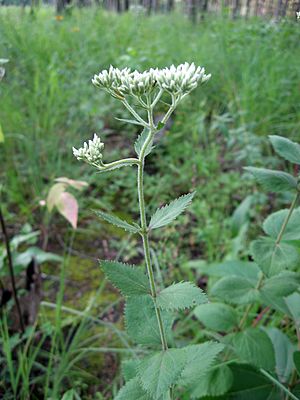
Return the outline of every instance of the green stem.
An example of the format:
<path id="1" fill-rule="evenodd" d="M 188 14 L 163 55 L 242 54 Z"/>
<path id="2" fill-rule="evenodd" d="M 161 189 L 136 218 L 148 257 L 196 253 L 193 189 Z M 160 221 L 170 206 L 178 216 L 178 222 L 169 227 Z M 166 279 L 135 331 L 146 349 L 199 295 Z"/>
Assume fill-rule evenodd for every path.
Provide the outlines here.
<path id="1" fill-rule="evenodd" d="M 297 397 L 286 388 L 286 387 L 273 377 L 273 376 L 263 369 L 260 369 L 260 372 L 266 377 L 279 388 L 287 394 L 287 396 L 294 400 L 299 400 L 299 398 Z"/>
<path id="2" fill-rule="evenodd" d="M 157 305 L 156 299 L 157 295 L 157 292 L 155 283 L 153 270 L 151 262 L 149 241 L 147 224 L 145 208 L 144 191 L 143 182 L 144 168 L 145 152 L 148 145 L 152 139 L 154 135 L 155 131 L 151 130 L 148 137 L 145 142 L 141 150 L 139 159 L 138 172 L 138 189 L 139 205 L 141 225 L 141 234 L 143 242 L 144 256 L 150 285 L 151 293 L 154 305 L 159 329 L 161 340 L 162 348 L 164 351 L 168 349 L 167 341 L 160 310 Z"/>
<path id="3" fill-rule="evenodd" d="M 278 246 L 282 239 L 283 235 L 291 216 L 298 201 L 300 196 L 300 192 L 297 192 L 297 193 L 289 209 L 289 211 L 282 225 L 275 242 L 275 246 Z M 242 329 L 252 307 L 252 304 L 249 304 L 246 309 L 244 314 L 239 324 L 239 329 Z M 264 274 L 262 274 L 257 284 L 256 289 L 260 288 L 264 278 Z"/>

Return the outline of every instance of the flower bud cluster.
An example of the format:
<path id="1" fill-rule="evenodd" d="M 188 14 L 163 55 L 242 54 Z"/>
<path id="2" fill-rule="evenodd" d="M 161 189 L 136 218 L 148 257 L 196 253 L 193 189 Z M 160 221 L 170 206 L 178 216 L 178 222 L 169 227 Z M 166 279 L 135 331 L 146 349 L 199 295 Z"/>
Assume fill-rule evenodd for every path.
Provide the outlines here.
<path id="1" fill-rule="evenodd" d="M 73 154 L 77 159 L 78 160 L 82 160 L 92 165 L 97 165 L 102 164 L 102 151 L 104 147 L 104 143 L 101 142 L 100 137 L 99 138 L 95 132 L 93 139 L 94 140 L 89 140 L 87 144 L 85 141 L 83 147 L 77 149 L 73 147 Z"/>
<path id="2" fill-rule="evenodd" d="M 194 63 L 190 64 L 187 62 L 176 67 L 173 64 L 171 67 L 162 69 L 157 72 L 157 82 L 160 87 L 165 90 L 171 93 L 176 94 L 183 94 L 188 93 L 197 87 L 198 83 L 203 83 L 210 79 L 211 75 L 205 75 L 205 69 L 200 67 L 196 67 Z"/>
<path id="3" fill-rule="evenodd" d="M 155 87 L 176 95 L 185 94 L 196 88 L 198 84 L 207 81 L 211 75 L 205 75 L 205 71 L 204 68 L 196 67 L 194 63 L 190 64 L 187 62 L 176 67 L 173 64 L 171 67 L 162 69 L 151 69 L 141 73 L 136 70 L 132 72 L 127 68 L 121 70 L 110 66 L 109 71 L 105 70 L 94 76 L 92 83 L 96 86 L 108 90 L 110 94 L 116 97 L 121 98 L 127 95 L 134 95 L 139 96 L 151 93 Z"/>

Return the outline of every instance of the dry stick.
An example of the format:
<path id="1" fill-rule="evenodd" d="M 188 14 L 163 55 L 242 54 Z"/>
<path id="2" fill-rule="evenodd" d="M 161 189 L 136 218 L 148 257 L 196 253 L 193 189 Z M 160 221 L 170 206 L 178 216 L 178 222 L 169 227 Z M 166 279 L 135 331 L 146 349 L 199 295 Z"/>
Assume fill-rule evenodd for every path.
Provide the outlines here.
<path id="1" fill-rule="evenodd" d="M 13 268 L 12 257 L 10 247 L 9 239 L 4 219 L 1 208 L 0 206 L 0 222 L 3 234 L 7 253 L 9 272 L 12 286 L 12 290 L 14 299 L 16 306 L 22 333 L 26 332 L 25 331 L 25 327 L 22 315 L 19 301 L 17 295 L 14 272 Z"/>

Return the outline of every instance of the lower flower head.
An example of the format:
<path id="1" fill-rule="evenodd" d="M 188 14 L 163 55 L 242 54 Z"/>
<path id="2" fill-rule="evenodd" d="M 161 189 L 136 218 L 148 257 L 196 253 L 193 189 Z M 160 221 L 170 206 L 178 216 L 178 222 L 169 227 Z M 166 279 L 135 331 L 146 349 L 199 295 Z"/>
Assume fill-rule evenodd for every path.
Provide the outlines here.
<path id="1" fill-rule="evenodd" d="M 93 139 L 94 140 L 89 140 L 88 142 L 84 142 L 83 147 L 77 149 L 73 147 L 73 155 L 79 160 L 81 160 L 93 165 L 101 165 L 102 163 L 102 151 L 104 147 L 104 143 L 101 142 L 100 137 L 99 138 L 95 132 Z"/>

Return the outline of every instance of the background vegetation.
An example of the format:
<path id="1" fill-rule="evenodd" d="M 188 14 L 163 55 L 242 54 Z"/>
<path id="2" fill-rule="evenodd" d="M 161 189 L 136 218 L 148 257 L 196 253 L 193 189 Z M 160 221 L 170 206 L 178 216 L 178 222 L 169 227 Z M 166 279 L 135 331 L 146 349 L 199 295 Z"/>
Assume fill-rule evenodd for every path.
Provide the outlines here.
<path id="1" fill-rule="evenodd" d="M 147 16 L 135 11 L 119 15 L 96 8 L 73 9 L 61 16 L 55 16 L 52 9 L 43 7 L 30 14 L 27 9 L 3 7 L 0 11 L 0 56 L 11 60 L 5 65 L 6 73 L 0 87 L 0 120 L 5 139 L 0 145 L 1 208 L 4 213 L 10 239 L 20 233 L 28 235 L 15 251 L 15 258 L 32 246 L 52 253 L 52 260 L 41 266 L 41 304 L 39 317 L 23 337 L 9 330 L 5 313 L 0 326 L 2 341 L 0 392 L 5 399 L 22 398 L 58 399 L 70 387 L 82 398 L 113 398 L 121 381 L 118 366 L 123 353 L 135 351 L 122 329 L 122 305 L 118 293 L 106 283 L 98 268 L 97 259 L 118 259 L 138 263 L 142 255 L 135 239 L 95 219 L 89 209 L 99 208 L 129 219 L 138 212 L 134 173 L 122 170 L 103 175 L 91 172 L 90 168 L 75 161 L 70 150 L 95 132 L 100 134 L 112 159 L 130 155 L 130 146 L 139 131 L 114 118 L 125 116 L 118 103 L 93 87 L 90 81 L 93 74 L 111 65 L 143 69 L 190 61 L 206 67 L 212 78 L 207 85 L 194 92 L 179 108 L 167 128 L 160 134 L 160 144 L 152 154 L 146 170 L 146 197 L 159 205 L 194 188 L 198 192 L 188 213 L 177 221 L 175 227 L 166 229 L 163 240 L 154 240 L 152 250 L 158 273 L 163 274 L 169 283 L 188 277 L 205 289 L 206 281 L 196 269 L 207 264 L 233 258 L 248 259 L 247 243 L 260 231 L 259 225 L 266 214 L 289 203 L 289 196 L 262 195 L 251 180 L 245 178 L 242 166 L 250 165 L 283 168 L 283 164 L 274 156 L 266 136 L 279 134 L 299 141 L 300 101 L 300 24 L 291 20 L 283 20 L 279 23 L 260 19 L 232 20 L 224 16 L 209 16 L 196 25 L 177 13 Z M 62 176 L 88 182 L 88 187 L 82 192 L 74 192 L 79 202 L 79 224 L 75 232 L 57 212 L 49 213 L 43 203 L 55 179 Z M 200 323 L 182 315 L 180 326 L 180 340 L 185 337 L 195 337 Z M 9 280 L 3 271 L 2 300 Z M 123 210 L 132 210 L 132 215 L 124 215 Z M 20 381 L 28 383 L 20 389 Z M 14 374 L 16 363 L 20 372 Z M 53 255 L 62 256 L 63 262 Z M 18 348 L 20 341 L 26 345 Z"/>

